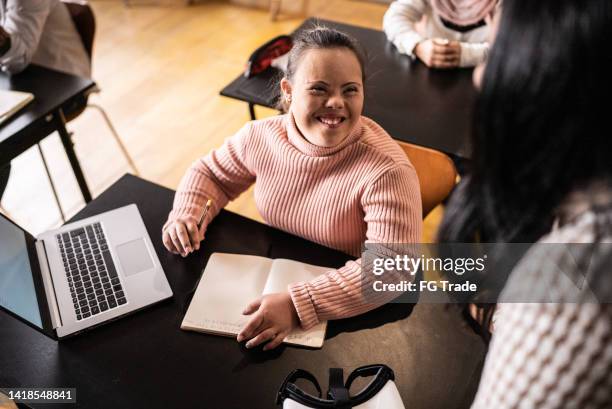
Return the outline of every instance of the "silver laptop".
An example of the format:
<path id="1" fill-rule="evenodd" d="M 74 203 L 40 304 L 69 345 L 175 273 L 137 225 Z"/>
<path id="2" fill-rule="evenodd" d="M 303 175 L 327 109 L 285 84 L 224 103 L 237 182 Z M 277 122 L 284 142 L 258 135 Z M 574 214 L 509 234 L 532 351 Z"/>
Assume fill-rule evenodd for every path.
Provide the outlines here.
<path id="1" fill-rule="evenodd" d="M 132 204 L 46 232 L 36 238 L 0 214 L 0 306 L 50 335 L 62 338 L 103 323 L 170 297 L 172 292 L 136 205 Z"/>

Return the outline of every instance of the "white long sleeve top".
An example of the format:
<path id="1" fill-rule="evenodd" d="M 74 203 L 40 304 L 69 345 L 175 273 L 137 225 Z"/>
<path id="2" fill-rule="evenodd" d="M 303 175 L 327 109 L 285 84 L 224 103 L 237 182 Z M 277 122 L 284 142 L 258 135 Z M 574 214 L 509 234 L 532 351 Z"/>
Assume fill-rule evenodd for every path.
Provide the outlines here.
<path id="1" fill-rule="evenodd" d="M 414 50 L 416 45 L 420 42 L 427 39 L 440 38 L 459 41 L 461 45 L 460 67 L 467 67 L 474 66 L 485 60 L 489 49 L 488 36 L 489 26 L 485 25 L 466 32 L 460 32 L 446 27 L 438 15 L 434 11 L 429 0 L 397 0 L 391 4 L 384 16 L 383 23 L 383 28 L 389 40 L 397 47 L 400 52 L 415 58 Z"/>
<path id="2" fill-rule="evenodd" d="M 66 6 L 58 0 L 0 0 L 0 24 L 11 37 L 11 47 L 5 54 L 0 57 L 0 69 L 5 72 L 18 73 L 31 63 L 64 72 L 84 77 L 91 77 L 90 60 L 72 20 Z"/>

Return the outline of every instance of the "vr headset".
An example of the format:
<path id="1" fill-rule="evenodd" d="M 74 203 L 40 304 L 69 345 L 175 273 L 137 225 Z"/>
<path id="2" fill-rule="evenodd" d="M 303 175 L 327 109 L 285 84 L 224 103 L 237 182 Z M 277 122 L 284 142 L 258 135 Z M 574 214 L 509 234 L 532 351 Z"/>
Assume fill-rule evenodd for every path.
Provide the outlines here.
<path id="1" fill-rule="evenodd" d="M 329 387 L 325 398 L 322 397 L 322 390 L 317 380 L 310 372 L 300 369 L 295 370 L 287 376 L 280 388 L 277 397 L 276 404 L 283 409 L 304 409 L 308 408 L 315 409 L 377 409 L 381 408 L 390 409 L 404 409 L 404 405 L 394 382 L 394 373 L 388 366 L 380 364 L 360 367 L 351 372 L 345 383 L 343 379 L 343 370 L 339 368 L 330 368 L 329 373 Z M 354 396 L 350 396 L 350 388 L 353 382 L 359 377 L 373 377 L 369 384 L 362 390 Z M 305 392 L 294 383 L 300 379 L 306 380 L 313 384 L 319 396 L 313 396 Z"/>

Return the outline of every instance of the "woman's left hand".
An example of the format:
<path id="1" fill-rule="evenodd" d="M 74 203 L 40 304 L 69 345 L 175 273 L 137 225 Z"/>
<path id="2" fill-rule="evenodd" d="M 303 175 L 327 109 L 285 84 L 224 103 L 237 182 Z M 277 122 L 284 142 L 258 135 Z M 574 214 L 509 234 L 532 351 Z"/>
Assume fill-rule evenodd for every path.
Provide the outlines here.
<path id="1" fill-rule="evenodd" d="M 433 52 L 430 65 L 433 68 L 437 68 L 446 69 L 459 67 L 461 58 L 461 46 L 460 42 L 454 40 L 450 41 L 445 39 L 433 39 Z"/>
<path id="2" fill-rule="evenodd" d="M 246 347 L 251 348 L 268 341 L 262 350 L 269 350 L 277 347 L 291 331 L 299 326 L 299 319 L 291 298 L 288 292 L 276 293 L 266 295 L 249 303 L 243 312 L 244 315 L 253 315 L 237 336 L 237 341 L 240 342 L 247 340 Z"/>

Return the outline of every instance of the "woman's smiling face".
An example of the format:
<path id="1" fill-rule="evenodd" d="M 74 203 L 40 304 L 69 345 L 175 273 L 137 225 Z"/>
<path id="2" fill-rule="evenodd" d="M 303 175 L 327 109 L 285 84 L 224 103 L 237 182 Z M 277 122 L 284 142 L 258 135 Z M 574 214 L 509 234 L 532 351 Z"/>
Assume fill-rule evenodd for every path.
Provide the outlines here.
<path id="1" fill-rule="evenodd" d="M 312 49 L 305 51 L 298 62 L 298 66 L 291 81 L 285 78 L 281 82 L 281 86 L 284 96 L 290 100 L 290 110 L 293 114 L 297 126 L 301 133 L 310 143 L 324 147 L 331 147 L 339 144 L 348 136 L 361 116 L 364 98 L 361 66 L 357 57 L 349 48 Z"/>

